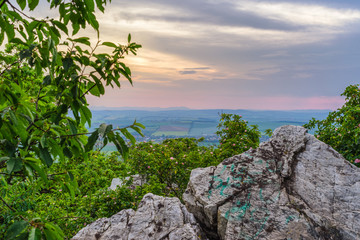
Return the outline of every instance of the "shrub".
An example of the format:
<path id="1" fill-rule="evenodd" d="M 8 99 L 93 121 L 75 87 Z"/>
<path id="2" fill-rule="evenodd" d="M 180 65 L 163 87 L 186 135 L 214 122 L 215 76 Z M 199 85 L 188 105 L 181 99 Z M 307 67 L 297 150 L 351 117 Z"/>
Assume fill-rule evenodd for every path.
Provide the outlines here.
<path id="1" fill-rule="evenodd" d="M 315 129 L 314 135 L 320 140 L 328 144 L 340 153 L 350 162 L 360 167 L 360 95 L 359 85 L 349 85 L 341 95 L 345 97 L 346 102 L 343 106 L 335 111 L 329 113 L 326 119 L 320 120 L 313 119 L 303 126 L 309 129 Z"/>

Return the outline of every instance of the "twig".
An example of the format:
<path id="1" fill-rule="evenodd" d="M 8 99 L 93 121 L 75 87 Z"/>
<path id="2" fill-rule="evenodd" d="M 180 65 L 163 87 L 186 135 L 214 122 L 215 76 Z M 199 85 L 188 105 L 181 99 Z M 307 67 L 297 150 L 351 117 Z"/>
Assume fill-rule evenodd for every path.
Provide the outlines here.
<path id="1" fill-rule="evenodd" d="M 5 68 L 0 74 L 1 77 L 9 68 L 10 68 L 16 64 L 20 63 L 22 61 L 19 60 L 17 61 L 16 61 Z"/>
<path id="2" fill-rule="evenodd" d="M 4 0 L 14 9 L 12 10 L 16 11 L 24 16 L 29 19 L 34 20 L 32 21 L 43 22 L 48 22 L 45 20 L 39 20 L 33 17 L 31 17 L 26 14 L 17 8 L 7 0 Z"/>
<path id="3" fill-rule="evenodd" d="M 8 207 L 11 211 L 16 212 L 17 212 L 16 209 L 15 209 L 8 204 L 7 204 L 5 200 L 0 196 L 0 200 L 4 203 L 4 205 Z M 19 217 L 26 221 L 27 221 L 27 219 L 21 215 L 19 215 Z"/>
<path id="4" fill-rule="evenodd" d="M 40 87 L 37 98 L 36 103 L 36 111 L 38 111 L 38 103 L 40 99 L 40 95 L 42 88 L 43 87 Z"/>
<path id="5" fill-rule="evenodd" d="M 15 212 L 17 211 L 13 208 L 8 204 L 7 204 L 5 200 L 0 196 L 1 201 L 12 211 Z"/>
<path id="6" fill-rule="evenodd" d="M 0 5 L 0 10 L 2 6 L 7 2 L 8 2 L 8 0 L 4 0 Z"/>

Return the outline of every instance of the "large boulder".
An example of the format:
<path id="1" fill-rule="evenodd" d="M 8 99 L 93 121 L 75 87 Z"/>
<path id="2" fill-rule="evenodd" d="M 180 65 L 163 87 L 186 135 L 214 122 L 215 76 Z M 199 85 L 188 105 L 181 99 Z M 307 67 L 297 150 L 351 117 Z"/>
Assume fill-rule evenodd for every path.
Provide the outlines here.
<path id="1" fill-rule="evenodd" d="M 331 147 L 307 133 L 306 129 L 298 126 L 284 126 L 274 131 L 273 137 L 268 141 L 261 144 L 258 149 L 248 151 L 242 154 L 227 159 L 217 166 L 196 169 L 192 171 L 188 187 L 183 196 L 185 204 L 189 211 L 193 213 L 211 239 L 262 239 L 266 240 L 303 239 L 354 239 L 360 239 L 360 169 L 352 165 Z"/>
<path id="2" fill-rule="evenodd" d="M 185 239 L 189 240 L 206 239 L 193 215 L 187 211 L 184 205 L 180 203 L 179 199 L 175 198 L 167 198 L 154 195 L 150 193 L 144 196 L 136 211 L 131 209 L 123 210 L 109 218 L 101 218 L 79 231 L 72 239 L 77 240 L 158 240 L 181 240 Z"/>

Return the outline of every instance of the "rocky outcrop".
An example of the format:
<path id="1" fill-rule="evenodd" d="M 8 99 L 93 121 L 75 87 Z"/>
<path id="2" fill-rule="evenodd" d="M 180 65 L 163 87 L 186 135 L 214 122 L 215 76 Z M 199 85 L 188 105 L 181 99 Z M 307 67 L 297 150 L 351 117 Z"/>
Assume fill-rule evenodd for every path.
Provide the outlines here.
<path id="1" fill-rule="evenodd" d="M 192 171 L 189 184 L 183 198 L 189 211 L 193 213 L 211 239 L 263 239 L 267 240 L 300 239 L 354 239 L 360 239 L 360 169 L 352 165 L 333 149 L 306 132 L 304 128 L 297 126 L 284 126 L 274 131 L 273 137 L 268 142 L 262 143 L 258 149 L 249 151 L 225 160 L 216 167 L 200 168 Z"/>
<path id="2" fill-rule="evenodd" d="M 186 240 L 206 239 L 193 215 L 186 210 L 185 206 L 180 203 L 179 199 L 175 198 L 166 198 L 154 195 L 150 193 L 145 195 L 138 207 L 137 212 L 131 209 L 123 210 L 109 218 L 102 218 L 87 226 L 77 233 L 72 239 L 77 240 L 158 240 Z"/>
<path id="3" fill-rule="evenodd" d="M 108 190 L 115 190 L 118 186 L 120 187 L 124 185 L 124 181 L 125 183 L 128 181 L 132 180 L 131 184 L 129 187 L 129 189 L 134 189 L 138 186 L 141 186 L 146 183 L 146 181 L 145 177 L 138 174 L 137 174 L 126 177 L 124 180 L 123 180 L 119 178 L 113 178 L 110 187 L 109 186 Z"/>

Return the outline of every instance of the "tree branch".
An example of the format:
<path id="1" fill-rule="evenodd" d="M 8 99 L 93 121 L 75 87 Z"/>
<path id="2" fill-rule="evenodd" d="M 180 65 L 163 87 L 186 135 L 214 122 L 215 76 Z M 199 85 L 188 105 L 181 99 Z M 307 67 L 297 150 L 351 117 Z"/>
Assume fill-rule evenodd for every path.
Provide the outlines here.
<path id="1" fill-rule="evenodd" d="M 48 22 L 45 20 L 39 20 L 33 17 L 31 17 L 26 14 L 22 11 L 17 8 L 12 4 L 9 2 L 7 1 L 9 0 L 3 0 L 6 2 L 13 8 L 13 10 L 19 13 L 29 19 L 34 20 L 32 21 L 43 22 Z"/>
<path id="2" fill-rule="evenodd" d="M 8 0 L 4 0 L 0 5 L 0 10 L 2 6 L 7 2 L 8 2 Z"/>

